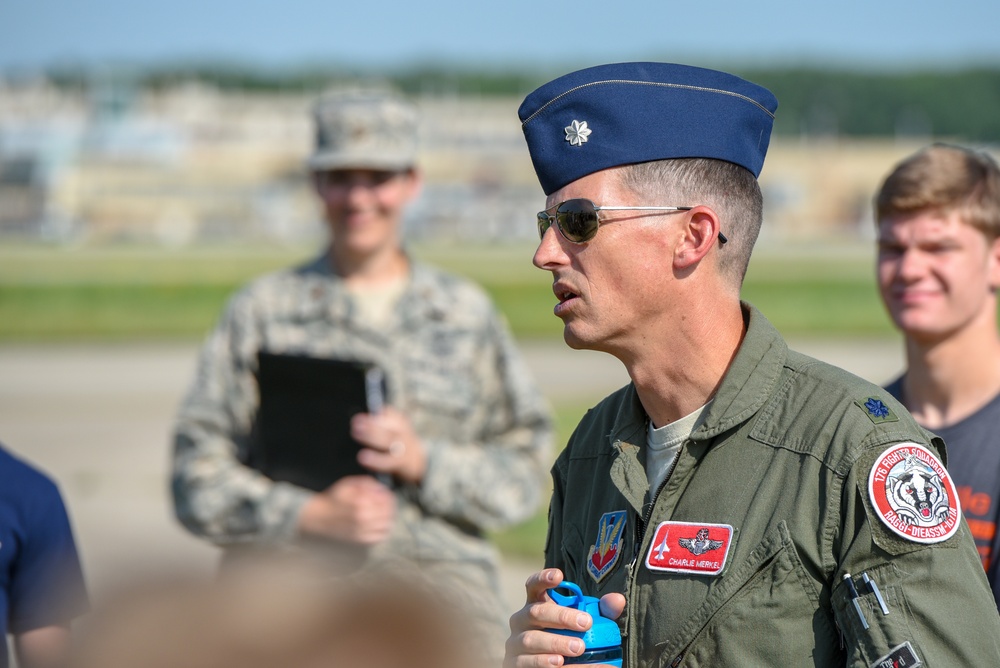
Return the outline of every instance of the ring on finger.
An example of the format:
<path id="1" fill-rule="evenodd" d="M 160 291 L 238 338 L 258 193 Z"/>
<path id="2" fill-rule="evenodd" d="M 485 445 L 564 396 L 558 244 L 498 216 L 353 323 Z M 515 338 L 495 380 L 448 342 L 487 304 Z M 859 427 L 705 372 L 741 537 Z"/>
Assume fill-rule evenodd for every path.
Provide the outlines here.
<path id="1" fill-rule="evenodd" d="M 395 440 L 390 445 L 388 451 L 391 456 L 396 457 L 400 457 L 404 454 L 405 450 L 405 444 L 399 440 Z"/>

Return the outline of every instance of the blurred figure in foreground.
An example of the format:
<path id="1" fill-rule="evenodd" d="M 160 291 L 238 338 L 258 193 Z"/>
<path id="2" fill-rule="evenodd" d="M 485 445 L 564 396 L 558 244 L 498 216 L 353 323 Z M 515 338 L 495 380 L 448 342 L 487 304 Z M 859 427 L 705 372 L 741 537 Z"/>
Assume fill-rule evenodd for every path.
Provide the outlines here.
<path id="1" fill-rule="evenodd" d="M 480 665 L 469 658 L 465 622 L 425 590 L 400 582 L 355 582 L 324 587 L 255 569 L 252 578 L 233 577 L 209 584 L 192 582 L 170 583 L 134 588 L 98 609 L 82 628 L 69 668 L 269 668 L 468 668 Z"/>
<path id="2" fill-rule="evenodd" d="M 893 323 L 904 335 L 907 369 L 887 387 L 925 428 L 935 431 L 948 445 L 948 469 L 957 484 L 963 512 L 973 534 L 995 598 L 1000 602 L 1000 534 L 996 533 L 1000 512 L 1000 437 L 996 436 L 1000 418 L 1000 334 L 997 327 L 997 291 L 1000 280 L 1000 168 L 988 154 L 957 146 L 934 144 L 901 161 L 886 178 L 875 199 L 878 249 L 878 280 L 881 296 Z"/>
<path id="3" fill-rule="evenodd" d="M 328 561 L 336 574 L 378 566 L 406 570 L 442 584 L 479 624 L 487 654 L 499 660 L 507 624 L 499 590 L 498 554 L 483 534 L 529 518 L 539 506 L 551 432 L 547 408 L 501 317 L 480 287 L 415 261 L 402 246 L 403 211 L 417 196 L 422 181 L 416 165 L 416 110 L 398 96 L 383 91 L 355 90 L 324 95 L 315 106 L 317 144 L 308 166 L 330 230 L 331 243 L 318 258 L 302 266 L 261 278 L 236 294 L 202 350 L 196 379 L 181 407 L 174 440 L 173 489 L 177 517 L 192 532 L 226 548 L 228 557 L 270 550 Z M 389 404 L 377 414 L 358 413 L 351 422 L 351 436 L 363 446 L 356 460 L 370 475 L 350 475 L 319 491 L 269 478 L 247 464 L 259 405 L 258 356 L 261 352 L 353 360 L 375 364 L 386 373 Z"/>
<path id="4" fill-rule="evenodd" d="M 4 627 L 0 667 L 6 668 L 8 661 L 7 635 L 12 635 L 14 652 L 19 668 L 61 666 L 67 657 L 71 621 L 88 610 L 88 600 L 82 572 L 69 520 L 58 488 L 45 474 L 14 457 L 0 444 L 0 622 Z"/>

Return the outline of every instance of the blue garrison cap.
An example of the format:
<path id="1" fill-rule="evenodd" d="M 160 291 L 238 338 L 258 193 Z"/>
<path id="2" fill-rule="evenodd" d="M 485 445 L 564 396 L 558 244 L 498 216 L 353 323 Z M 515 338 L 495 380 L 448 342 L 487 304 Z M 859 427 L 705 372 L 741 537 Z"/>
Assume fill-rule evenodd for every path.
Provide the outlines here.
<path id="1" fill-rule="evenodd" d="M 712 158 L 739 164 L 758 176 L 761 170 L 771 134 L 777 100 L 769 90 L 735 76 L 720 71 L 675 64 L 640 62 L 602 65 L 567 74 L 544 85 L 527 96 L 518 111 L 536 174 L 546 195 L 588 174 L 615 166 L 672 158 Z"/>

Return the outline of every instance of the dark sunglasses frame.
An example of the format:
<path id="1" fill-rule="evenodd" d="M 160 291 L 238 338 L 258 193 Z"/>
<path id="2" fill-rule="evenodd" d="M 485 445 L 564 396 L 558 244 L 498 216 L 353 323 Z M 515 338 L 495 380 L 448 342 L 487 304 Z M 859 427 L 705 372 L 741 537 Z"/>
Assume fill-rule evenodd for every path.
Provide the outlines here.
<path id="1" fill-rule="evenodd" d="M 537 222 L 540 240 L 553 222 L 560 234 L 568 241 L 575 244 L 583 244 L 594 238 L 601 224 L 599 211 L 606 210 L 655 211 L 671 212 L 688 211 L 694 208 L 689 206 L 597 206 L 591 200 L 584 198 L 572 198 L 538 213 Z M 719 231 L 719 244 L 724 244 L 729 240 Z"/>

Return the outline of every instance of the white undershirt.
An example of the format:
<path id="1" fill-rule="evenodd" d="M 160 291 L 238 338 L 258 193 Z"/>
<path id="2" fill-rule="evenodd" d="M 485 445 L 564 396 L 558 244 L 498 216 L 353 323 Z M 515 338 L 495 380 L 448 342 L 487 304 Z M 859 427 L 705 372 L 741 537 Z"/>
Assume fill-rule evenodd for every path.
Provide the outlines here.
<path id="1" fill-rule="evenodd" d="M 650 487 L 650 496 L 655 495 L 666 477 L 683 444 L 690 436 L 704 421 L 707 411 L 713 400 L 709 400 L 706 404 L 681 419 L 658 428 L 654 428 L 652 422 L 648 423 L 647 443 L 646 472 Z"/>

